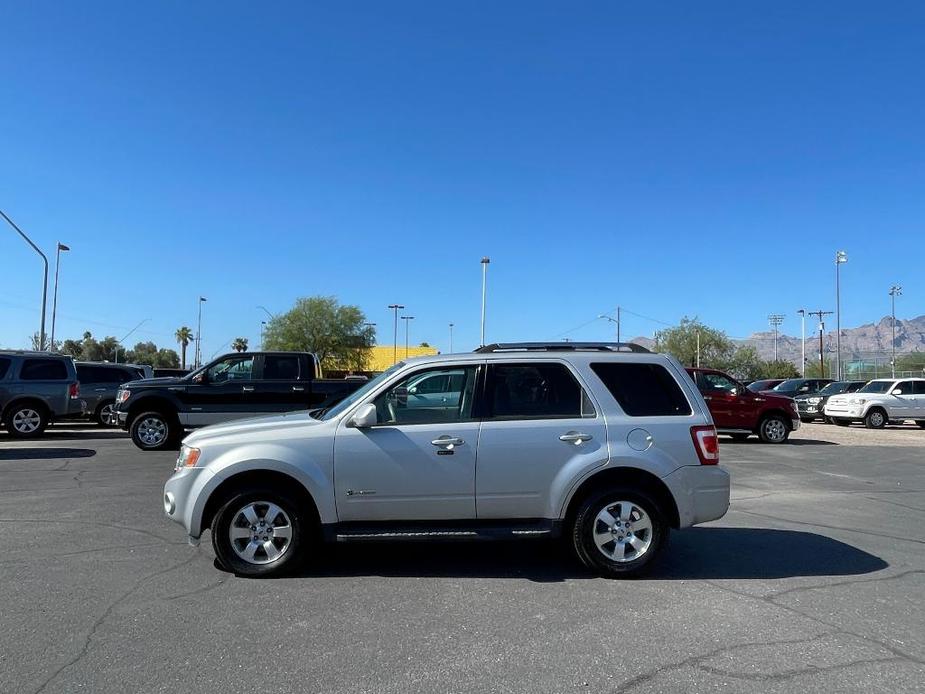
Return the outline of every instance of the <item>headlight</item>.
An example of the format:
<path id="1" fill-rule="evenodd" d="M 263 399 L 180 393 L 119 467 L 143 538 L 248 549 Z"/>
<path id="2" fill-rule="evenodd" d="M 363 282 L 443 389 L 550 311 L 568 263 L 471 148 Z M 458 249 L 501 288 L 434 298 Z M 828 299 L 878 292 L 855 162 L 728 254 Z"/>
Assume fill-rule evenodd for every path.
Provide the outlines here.
<path id="1" fill-rule="evenodd" d="M 176 464 L 176 469 L 195 466 L 199 459 L 202 451 L 200 449 L 182 445 Z"/>
<path id="2" fill-rule="evenodd" d="M 116 404 L 121 404 L 128 400 L 131 395 L 131 390 L 121 389 L 117 391 L 116 400 Z"/>

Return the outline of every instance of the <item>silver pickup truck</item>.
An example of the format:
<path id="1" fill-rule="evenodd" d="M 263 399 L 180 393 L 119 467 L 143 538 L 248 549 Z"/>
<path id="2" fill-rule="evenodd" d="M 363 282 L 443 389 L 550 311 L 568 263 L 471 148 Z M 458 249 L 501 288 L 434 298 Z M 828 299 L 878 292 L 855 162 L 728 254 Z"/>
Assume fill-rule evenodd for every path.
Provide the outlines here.
<path id="1" fill-rule="evenodd" d="M 17 438 L 36 438 L 41 436 L 49 423 L 57 418 L 68 418 L 81 415 L 86 407 L 80 397 L 80 388 L 74 360 L 69 356 L 44 352 L 18 351 L 0 351 L 0 420 L 10 436 Z"/>

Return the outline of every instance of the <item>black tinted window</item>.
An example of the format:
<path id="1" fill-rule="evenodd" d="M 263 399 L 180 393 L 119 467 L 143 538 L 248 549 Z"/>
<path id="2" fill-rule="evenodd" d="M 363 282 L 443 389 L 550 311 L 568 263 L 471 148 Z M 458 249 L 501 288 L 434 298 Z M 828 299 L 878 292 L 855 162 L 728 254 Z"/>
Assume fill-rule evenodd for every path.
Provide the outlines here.
<path id="1" fill-rule="evenodd" d="M 269 380 L 297 380 L 300 374 L 299 359 L 297 355 L 288 356 L 276 355 L 265 355 L 263 378 Z"/>
<path id="2" fill-rule="evenodd" d="M 632 416 L 684 416 L 692 414 L 691 408 L 682 391 L 670 373 L 662 366 L 658 364 L 628 363 L 597 363 L 590 366 L 612 394 L 626 414 Z"/>
<path id="3" fill-rule="evenodd" d="M 4 378 L 8 372 L 12 360 L 5 358 L 0 358 L 0 379 Z"/>
<path id="4" fill-rule="evenodd" d="M 555 363 L 492 365 L 487 400 L 493 418 L 503 418 L 594 417 L 596 412 L 576 380 L 564 365 Z"/>
<path id="5" fill-rule="evenodd" d="M 913 387 L 913 393 L 917 395 L 925 395 L 925 381 L 915 381 Z M 2 377 L 2 365 L 0 365 L 0 377 Z"/>
<path id="6" fill-rule="evenodd" d="M 68 378 L 68 371 L 63 361 L 59 359 L 25 359 L 21 368 L 20 378 L 24 380 L 64 380 Z"/>

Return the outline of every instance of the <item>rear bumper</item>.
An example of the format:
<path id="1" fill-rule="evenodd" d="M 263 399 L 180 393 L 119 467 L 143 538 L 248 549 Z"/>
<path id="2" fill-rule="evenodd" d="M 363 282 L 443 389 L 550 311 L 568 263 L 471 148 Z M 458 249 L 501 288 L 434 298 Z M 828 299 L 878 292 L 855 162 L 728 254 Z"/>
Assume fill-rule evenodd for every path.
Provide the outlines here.
<path id="1" fill-rule="evenodd" d="M 718 466 L 706 465 L 680 467 L 662 480 L 670 490 L 678 508 L 679 527 L 683 528 L 723 517 L 728 510 L 730 498 L 730 478 L 728 473 Z"/>

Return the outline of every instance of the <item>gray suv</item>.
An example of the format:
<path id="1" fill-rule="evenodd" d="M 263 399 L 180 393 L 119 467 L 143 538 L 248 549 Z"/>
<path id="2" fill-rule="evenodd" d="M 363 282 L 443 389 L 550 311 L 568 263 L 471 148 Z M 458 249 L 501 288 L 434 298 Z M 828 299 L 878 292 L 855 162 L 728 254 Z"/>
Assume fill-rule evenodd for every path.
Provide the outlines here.
<path id="1" fill-rule="evenodd" d="M 581 562 L 605 576 L 627 576 L 643 571 L 664 547 L 670 528 L 682 528 L 723 517 L 729 505 L 729 476 L 718 465 L 718 441 L 709 410 L 692 380 L 676 360 L 633 345 L 597 343 L 520 343 L 485 346 L 473 353 L 429 356 L 400 362 L 331 408 L 251 419 L 205 427 L 184 439 L 174 474 L 166 483 L 163 500 L 166 515 L 183 526 L 194 545 L 207 527 L 220 565 L 248 577 L 273 575 L 292 570 L 304 559 L 315 556 L 318 541 L 333 541 L 567 537 Z"/>
<path id="2" fill-rule="evenodd" d="M 80 398 L 80 388 L 73 359 L 67 356 L 43 352 L 13 351 L 0 351 L 0 419 L 10 436 L 18 438 L 35 438 L 41 436 L 49 423 L 55 419 L 82 415 L 84 405 Z"/>
<path id="3" fill-rule="evenodd" d="M 81 384 L 82 397 L 86 404 L 86 416 L 103 426 L 117 426 L 119 422 L 115 419 L 114 404 L 120 385 L 147 377 L 141 366 L 107 363 L 77 362 L 76 366 L 78 378 Z"/>

